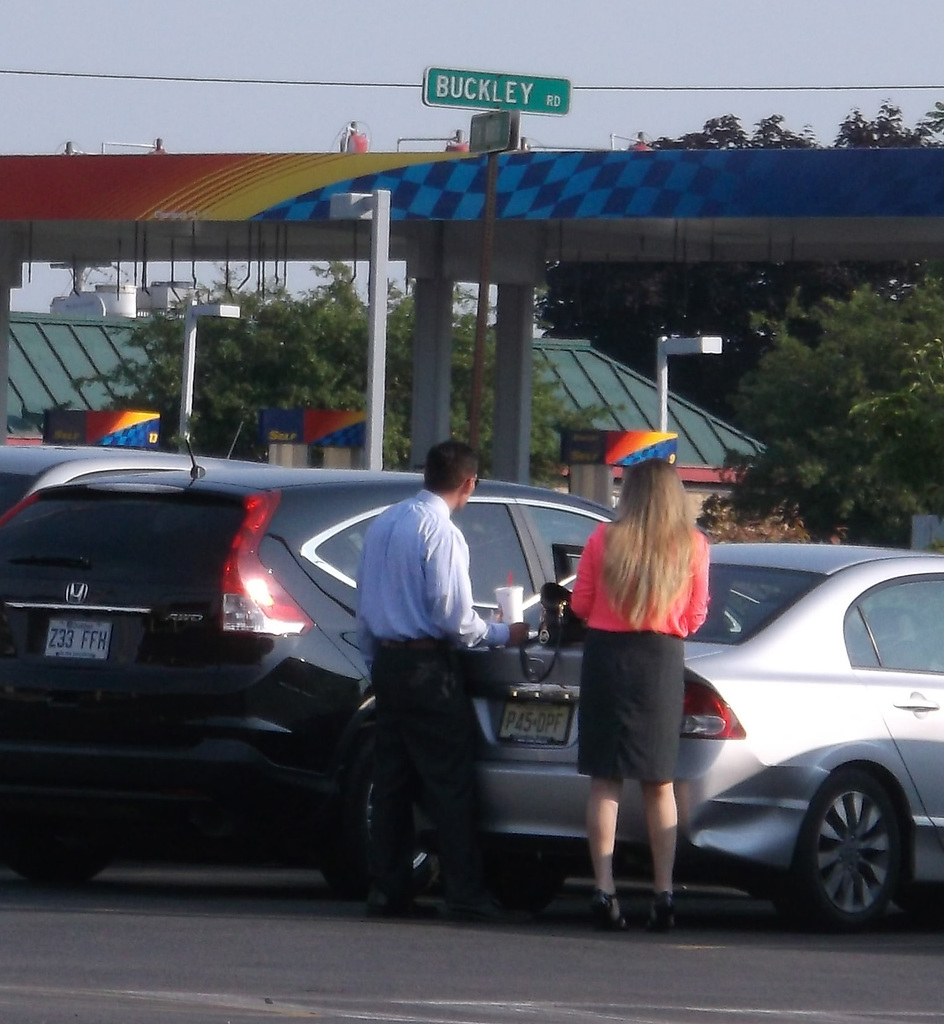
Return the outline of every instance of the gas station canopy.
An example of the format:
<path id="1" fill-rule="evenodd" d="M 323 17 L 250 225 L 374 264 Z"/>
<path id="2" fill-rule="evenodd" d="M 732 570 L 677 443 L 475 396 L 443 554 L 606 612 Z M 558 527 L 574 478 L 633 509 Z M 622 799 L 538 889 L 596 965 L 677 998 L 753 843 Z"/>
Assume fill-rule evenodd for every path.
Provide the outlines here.
<path id="1" fill-rule="evenodd" d="M 498 156 L 493 281 L 539 283 L 547 263 L 558 261 L 751 261 L 923 259 L 944 252 L 944 150 L 852 150 L 790 150 L 514 152 Z M 485 198 L 487 157 L 448 153 L 361 154 L 197 154 L 0 156 L 0 250 L 11 262 L 121 263 L 145 273 L 149 261 L 283 261 L 367 258 L 370 224 L 329 220 L 331 194 L 385 189 L 391 192 L 391 259 L 409 261 L 413 275 L 476 280 Z"/>
<path id="2" fill-rule="evenodd" d="M 919 260 L 944 256 L 944 149 L 687 150 L 466 153 L 241 154 L 0 156 L 0 379 L 8 377 L 9 293 L 32 262 L 62 262 L 76 267 L 118 263 L 121 279 L 148 288 L 152 263 L 188 264 L 195 284 L 197 262 L 256 263 L 259 280 L 278 280 L 280 266 L 296 261 L 367 260 L 370 256 L 371 221 L 331 220 L 331 197 L 340 193 L 390 193 L 389 258 L 406 262 L 407 275 L 415 281 L 416 317 L 411 441 L 414 464 L 449 431 L 453 283 L 479 281 L 485 239 L 490 253 L 488 282 L 497 286 L 495 337 L 503 372 L 495 379 L 493 467 L 498 477 L 528 480 L 534 288 L 544 283 L 547 264 L 562 261 L 633 262 Z"/>

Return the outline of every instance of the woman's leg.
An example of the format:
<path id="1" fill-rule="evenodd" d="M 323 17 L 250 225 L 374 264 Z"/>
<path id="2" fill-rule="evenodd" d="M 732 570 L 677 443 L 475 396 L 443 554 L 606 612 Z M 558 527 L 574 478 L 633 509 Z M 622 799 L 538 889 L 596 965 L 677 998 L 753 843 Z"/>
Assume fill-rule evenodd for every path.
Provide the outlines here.
<path id="1" fill-rule="evenodd" d="M 673 782 L 640 781 L 654 872 L 654 893 L 672 892 L 672 879 L 675 856 L 678 818 Z"/>
<path id="2" fill-rule="evenodd" d="M 609 894 L 615 893 L 615 882 L 613 874 L 613 860 L 620 795 L 622 791 L 622 781 L 597 778 L 592 778 L 586 813 L 586 822 L 589 850 L 597 889 Z"/>

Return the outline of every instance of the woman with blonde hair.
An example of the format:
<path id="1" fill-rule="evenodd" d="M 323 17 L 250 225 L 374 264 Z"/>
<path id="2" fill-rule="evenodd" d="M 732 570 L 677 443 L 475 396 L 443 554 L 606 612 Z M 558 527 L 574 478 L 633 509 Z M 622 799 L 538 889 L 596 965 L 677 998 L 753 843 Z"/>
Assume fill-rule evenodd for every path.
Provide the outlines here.
<path id="1" fill-rule="evenodd" d="M 653 867 L 654 896 L 646 926 L 650 931 L 666 931 L 674 925 L 672 878 L 676 847 L 677 813 L 673 780 L 683 708 L 684 638 L 702 625 L 707 613 L 708 544 L 690 517 L 685 491 L 675 469 L 666 461 L 656 458 L 626 467 L 614 523 L 602 524 L 589 539 L 580 560 L 572 598 L 572 611 L 587 622 L 581 678 L 578 770 L 591 778 L 587 810 L 587 835 L 595 882 L 590 911 L 599 928 L 620 929 L 627 927 L 616 897 L 613 863 L 619 804 L 624 778 L 640 781 Z"/>

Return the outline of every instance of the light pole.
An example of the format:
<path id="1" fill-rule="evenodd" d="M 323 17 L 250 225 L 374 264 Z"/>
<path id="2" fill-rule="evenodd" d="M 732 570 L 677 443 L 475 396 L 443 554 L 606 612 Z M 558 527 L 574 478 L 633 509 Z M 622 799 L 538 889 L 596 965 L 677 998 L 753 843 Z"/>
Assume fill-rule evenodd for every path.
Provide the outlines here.
<path id="1" fill-rule="evenodd" d="M 239 318 L 241 314 L 239 305 L 212 303 L 199 304 L 194 298 L 186 307 L 184 322 L 184 348 L 180 412 L 178 432 L 179 442 L 179 450 L 183 453 L 187 451 L 193 402 L 196 344 L 197 321 L 199 317 L 210 316 L 229 318 Z"/>
<path id="2" fill-rule="evenodd" d="M 721 354 L 724 339 L 719 336 L 703 336 L 691 337 L 661 336 L 657 343 L 657 388 L 659 403 L 659 430 L 666 433 L 668 424 L 667 404 L 668 398 L 668 355 Z"/>
<path id="3" fill-rule="evenodd" d="M 331 196 L 329 215 L 331 219 L 371 219 L 370 270 L 368 296 L 368 367 L 365 447 L 366 469 L 383 469 L 383 447 L 387 312 L 387 293 L 390 228 L 390 207 L 391 193 L 387 190 L 377 190 L 372 193 L 341 193 Z"/>

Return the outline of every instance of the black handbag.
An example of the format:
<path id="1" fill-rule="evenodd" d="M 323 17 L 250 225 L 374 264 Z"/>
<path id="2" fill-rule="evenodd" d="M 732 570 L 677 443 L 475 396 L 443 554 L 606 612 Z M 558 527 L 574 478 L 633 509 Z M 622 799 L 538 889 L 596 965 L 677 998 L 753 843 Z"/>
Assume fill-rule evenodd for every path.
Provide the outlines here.
<path id="1" fill-rule="evenodd" d="M 538 637 L 540 644 L 559 646 L 582 642 L 585 634 L 585 625 L 572 611 L 570 605 L 571 593 L 564 587 L 557 583 L 549 582 L 542 585 L 540 593 L 541 619 Z"/>
<path id="2" fill-rule="evenodd" d="M 524 645 L 519 648 L 521 666 L 525 679 L 532 683 L 542 683 L 548 678 L 555 665 L 561 646 L 582 642 L 584 638 L 585 625 L 572 611 L 570 605 L 571 594 L 565 587 L 553 582 L 547 582 L 540 589 L 541 616 L 538 640 L 541 645 L 553 648 L 553 653 L 547 664 L 529 657 Z M 542 665 L 540 671 L 535 670 L 534 663 Z"/>

